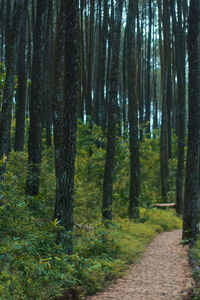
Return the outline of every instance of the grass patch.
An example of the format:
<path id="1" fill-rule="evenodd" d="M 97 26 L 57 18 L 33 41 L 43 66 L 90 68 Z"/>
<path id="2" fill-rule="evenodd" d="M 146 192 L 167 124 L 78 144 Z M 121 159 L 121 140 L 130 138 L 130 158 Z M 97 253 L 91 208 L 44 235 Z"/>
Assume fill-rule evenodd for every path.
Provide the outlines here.
<path id="1" fill-rule="evenodd" d="M 176 228 L 181 228 L 182 226 L 182 221 L 181 219 L 176 217 L 174 212 L 173 209 L 165 210 L 164 210 L 154 208 L 152 209 L 141 209 L 141 216 L 142 220 L 148 223 L 160 226 L 162 231 L 170 231 Z"/>
<path id="2" fill-rule="evenodd" d="M 56 222 L 52 222 L 55 194 L 54 153 L 52 149 L 46 149 L 43 153 L 43 157 L 41 169 L 41 191 L 37 197 L 25 197 L 24 191 L 27 163 L 27 153 L 10 153 L 4 180 L 1 184 L 0 195 L 0 237 L 1 241 L 0 250 L 0 300 L 12 299 L 19 300 L 40 300 L 53 299 L 67 293 L 75 293 L 80 298 L 87 294 L 92 294 L 103 289 L 107 283 L 121 276 L 128 264 L 135 262 L 156 234 L 165 230 L 171 230 L 182 227 L 181 220 L 171 211 L 164 211 L 157 209 L 141 209 L 141 218 L 135 223 L 127 220 L 128 204 L 128 155 L 123 147 L 128 147 L 123 143 L 118 143 L 118 163 L 115 176 L 113 210 L 115 218 L 110 226 L 105 228 L 101 223 L 102 176 L 104 165 L 104 151 L 95 146 L 90 162 L 91 171 L 88 176 L 88 150 L 84 148 L 88 145 L 82 142 L 78 147 L 74 209 L 74 223 L 85 224 L 74 228 L 74 240 L 75 250 L 73 256 L 66 256 L 65 251 L 65 245 L 57 245 L 55 241 L 60 228 Z M 144 193 L 142 197 L 146 200 L 148 205 L 158 198 L 159 193 L 151 195 Z M 153 174 L 147 171 L 143 181 L 147 182 L 149 177 L 153 178 Z M 146 192 L 152 190 L 148 187 L 153 185 L 152 181 L 146 188 Z M 143 168 L 149 167 L 144 163 Z"/>
<path id="3" fill-rule="evenodd" d="M 25 219 L 25 224 L 20 223 L 21 232 L 16 228 L 12 228 L 12 237 L 4 239 L 1 246 L 0 263 L 1 270 L 0 281 L 0 299 L 5 300 L 13 298 L 17 300 L 36 299 L 40 300 L 47 299 L 53 299 L 54 295 L 62 295 L 65 290 L 76 290 L 80 298 L 87 294 L 92 294 L 103 289 L 108 282 L 119 277 L 127 267 L 127 264 L 133 263 L 141 254 L 146 246 L 158 232 L 180 228 L 181 222 L 175 215 L 170 212 L 165 212 L 158 210 L 142 210 L 141 214 L 145 214 L 146 221 L 143 223 L 133 223 L 126 219 L 117 218 L 107 229 L 101 224 L 92 224 L 92 229 L 88 231 L 80 228 L 76 228 L 75 233 L 75 250 L 74 255 L 70 256 L 65 255 L 62 246 L 55 245 L 55 239 L 57 230 L 59 230 L 55 224 L 43 224 L 39 223 L 37 216 Z M 22 205 L 18 208 L 22 211 Z"/>
<path id="4" fill-rule="evenodd" d="M 196 284 L 194 289 L 193 290 L 193 294 L 192 299 L 198 300 L 199 298 L 200 300 L 200 238 L 199 236 L 195 244 L 190 250 L 190 257 L 193 269 L 193 276 L 195 280 Z"/>

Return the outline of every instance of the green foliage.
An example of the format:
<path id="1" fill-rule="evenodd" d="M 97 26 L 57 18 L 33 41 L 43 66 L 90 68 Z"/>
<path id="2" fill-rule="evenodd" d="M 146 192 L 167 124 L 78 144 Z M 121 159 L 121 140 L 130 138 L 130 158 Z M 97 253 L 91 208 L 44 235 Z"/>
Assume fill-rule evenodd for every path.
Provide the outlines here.
<path id="1" fill-rule="evenodd" d="M 158 137 L 153 139 L 145 138 L 141 144 L 140 149 L 140 153 L 141 175 L 141 197 L 140 201 L 142 206 L 149 206 L 153 203 L 160 202 L 162 202 L 161 196 L 160 179 L 160 142 L 159 135 Z"/>
<path id="2" fill-rule="evenodd" d="M 5 72 L 5 68 L 4 64 L 0 62 L 0 104 L 1 106 L 3 95 L 3 90 L 5 82 L 5 78 L 6 74 Z"/>
<path id="3" fill-rule="evenodd" d="M 158 225 L 161 227 L 162 231 L 170 231 L 177 228 L 181 228 L 182 226 L 182 220 L 176 216 L 174 211 L 172 210 L 163 210 L 154 208 L 152 209 L 141 209 L 141 219 L 146 222 L 151 224 Z"/>
<path id="4" fill-rule="evenodd" d="M 0 63 L 0 94 L 3 89 L 5 80 L 6 73 L 5 72 L 5 67 L 3 63 Z"/>
<path id="5" fill-rule="evenodd" d="M 55 295 L 60 295 L 66 290 L 75 289 L 81 294 L 91 294 L 102 289 L 108 281 L 117 278 L 123 271 L 127 263 L 134 262 L 144 249 L 145 245 L 154 237 L 156 233 L 165 229 L 173 229 L 180 225 L 177 218 L 168 212 L 160 212 L 160 217 L 157 218 L 158 211 L 142 211 L 146 219 L 146 223 L 136 223 L 130 222 L 126 219 L 117 218 L 113 223 L 106 228 L 100 223 L 94 223 L 88 228 L 82 228 L 77 227 L 75 231 L 75 251 L 73 256 L 66 256 L 63 247 L 55 243 L 57 235 L 60 229 L 59 222 L 50 220 L 46 211 L 45 204 L 42 199 L 32 198 L 25 199 L 18 197 L 9 202 L 5 199 L 0 211 L 0 226 L 3 228 L 0 252 L 0 265 L 1 269 L 0 284 L 0 299 L 7 299 L 42 299 L 51 298 Z M 29 201 L 40 202 L 36 210 L 29 209 Z M 158 219 L 160 225 L 155 225 Z M 162 226 L 168 222 L 168 227 Z"/>
<path id="6" fill-rule="evenodd" d="M 198 238 L 194 245 L 193 246 L 190 250 L 190 259 L 192 264 L 193 270 L 193 275 L 196 283 L 194 288 L 193 289 L 193 299 L 197 300 L 200 299 L 200 238 L 198 235 Z"/>
<path id="7" fill-rule="evenodd" d="M 103 176 L 105 157 L 105 137 L 101 130 L 95 126 L 91 129 L 89 125 L 79 124 L 75 182 L 74 213 L 75 226 L 74 239 L 75 250 L 73 256 L 65 255 L 65 247 L 56 244 L 61 228 L 58 220 L 52 220 L 55 196 L 54 151 L 43 145 L 43 153 L 41 169 L 41 183 L 40 194 L 36 197 L 28 197 L 24 195 L 24 191 L 27 169 L 27 154 L 12 152 L 6 160 L 6 172 L 1 183 L 0 198 L 0 226 L 1 230 L 0 263 L 1 272 L 0 277 L 0 299 L 4 300 L 11 299 L 21 300 L 36 299 L 40 300 L 51 299 L 56 295 L 62 295 L 65 291 L 75 290 L 81 296 L 101 290 L 106 284 L 108 280 L 113 280 L 120 276 L 125 269 L 127 264 L 135 261 L 141 254 L 145 247 L 158 232 L 175 229 L 181 227 L 181 221 L 171 212 L 145 208 L 141 208 L 141 218 L 138 223 L 130 222 L 127 218 L 129 187 L 129 155 L 128 140 L 118 137 L 116 148 L 116 163 L 114 175 L 114 220 L 109 226 L 104 227 L 101 222 L 101 208 Z M 141 175 L 142 181 L 140 205 L 147 208 L 154 202 L 160 201 L 159 162 L 159 137 L 152 140 L 145 138 L 141 145 Z M 171 170 L 175 169 L 176 161 L 173 157 Z M 174 186 L 173 179 L 170 184 Z"/>

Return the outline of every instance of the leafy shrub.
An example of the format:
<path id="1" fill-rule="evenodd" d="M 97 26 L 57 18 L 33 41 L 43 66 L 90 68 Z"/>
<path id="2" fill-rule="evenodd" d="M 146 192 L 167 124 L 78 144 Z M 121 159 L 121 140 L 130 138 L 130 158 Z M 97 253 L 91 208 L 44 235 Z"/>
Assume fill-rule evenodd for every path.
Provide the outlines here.
<path id="1" fill-rule="evenodd" d="M 193 299 L 197 300 L 200 299 L 200 238 L 198 235 L 198 238 L 195 244 L 190 250 L 190 259 L 192 264 L 193 270 L 193 274 L 195 281 L 195 286 L 193 289 Z"/>
<path id="2" fill-rule="evenodd" d="M 170 231 L 174 229 L 180 228 L 182 227 L 182 223 L 181 219 L 176 216 L 174 211 L 170 210 L 164 210 L 153 208 L 155 209 L 141 209 L 141 218 L 146 222 L 151 224 L 158 225 L 162 228 L 163 231 Z"/>
<path id="3" fill-rule="evenodd" d="M 117 162 L 115 167 L 114 180 L 114 220 L 106 229 L 101 223 L 102 182 L 105 156 L 105 139 L 100 129 L 95 127 L 91 130 L 89 126 L 84 124 L 79 124 L 78 143 L 78 153 L 76 163 L 74 212 L 75 223 L 86 225 L 86 230 L 84 226 L 75 228 L 74 237 L 75 252 L 73 256 L 67 256 L 64 247 L 56 244 L 57 236 L 61 228 L 56 220 L 52 221 L 55 193 L 54 153 L 52 149 L 44 147 L 41 170 L 41 185 L 40 194 L 36 197 L 28 197 L 24 195 L 27 165 L 27 153 L 10 153 L 4 180 L 1 184 L 0 197 L 0 226 L 1 230 L 0 263 L 1 272 L 0 277 L 0 299 L 4 300 L 11 299 L 21 300 L 36 299 L 40 300 L 51 299 L 56 295 L 62 295 L 64 291 L 75 290 L 81 296 L 99 291 L 106 285 L 108 280 L 114 280 L 125 270 L 126 264 L 134 262 L 143 251 L 145 247 L 158 232 L 175 229 L 181 227 L 181 222 L 172 212 L 141 208 L 141 218 L 138 223 L 131 222 L 127 219 L 129 186 L 129 158 L 128 141 L 121 138 L 117 139 L 116 156 Z M 141 148 L 142 195 L 140 200 L 141 206 L 148 207 L 153 202 L 159 201 L 160 197 L 158 159 L 159 139 L 152 140 L 144 139 Z M 174 159 L 172 171 L 176 163 Z M 170 184 L 174 186 L 173 179 Z"/>

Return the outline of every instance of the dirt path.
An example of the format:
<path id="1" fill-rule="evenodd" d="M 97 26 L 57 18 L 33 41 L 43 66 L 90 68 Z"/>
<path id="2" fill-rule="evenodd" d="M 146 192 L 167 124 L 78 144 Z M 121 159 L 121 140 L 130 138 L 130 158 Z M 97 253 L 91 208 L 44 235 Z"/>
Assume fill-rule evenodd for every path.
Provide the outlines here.
<path id="1" fill-rule="evenodd" d="M 105 291 L 94 296 L 87 297 L 86 300 L 165 300 L 169 300 L 188 299 L 188 295 L 187 291 L 192 287 L 193 281 L 191 275 L 191 270 L 188 261 L 188 250 L 186 246 L 180 245 L 181 235 L 181 230 L 174 230 L 176 231 L 162 233 L 155 238 L 148 247 L 143 256 L 136 264 L 132 265 L 124 277 L 118 280 L 118 281 Z"/>

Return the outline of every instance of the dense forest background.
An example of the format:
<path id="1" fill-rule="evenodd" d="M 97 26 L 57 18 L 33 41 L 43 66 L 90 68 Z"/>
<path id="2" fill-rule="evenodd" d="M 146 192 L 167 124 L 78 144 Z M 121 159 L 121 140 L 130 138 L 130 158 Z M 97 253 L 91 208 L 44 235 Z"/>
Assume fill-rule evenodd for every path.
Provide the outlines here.
<path id="1" fill-rule="evenodd" d="M 41 286 L 33 284 L 37 273 L 53 288 L 49 289 L 49 296 L 61 293 L 64 285 L 70 288 L 84 283 L 90 293 L 99 289 L 89 274 L 83 280 L 80 270 L 89 265 L 100 269 L 88 258 L 92 255 L 106 255 L 113 258 L 109 261 L 103 258 L 107 264 L 102 270 L 110 269 L 112 276 L 117 265 L 114 259 L 120 260 L 114 240 L 118 238 L 123 239 L 118 230 L 122 230 L 126 241 L 128 226 L 145 226 L 131 229 L 134 233 L 142 231 L 147 241 L 156 231 L 180 227 L 180 221 L 170 212 L 163 212 L 151 209 L 155 203 L 176 203 L 176 213 L 184 216 L 183 237 L 185 241 L 194 241 L 198 231 L 200 111 L 199 74 L 199 27 L 200 4 L 198 0 L 150 0 L 146 1 L 132 0 L 6 0 L 0 0 L 0 192 L 0 224 L 2 232 L 2 242 L 0 261 L 2 265 L 2 299 L 33 299 L 38 291 L 37 299 L 45 299 Z M 110 229 L 114 230 L 114 239 L 109 239 Z M 152 228 L 148 227 L 144 222 L 151 223 Z M 135 221 L 129 224 L 127 218 Z M 188 154 L 186 168 L 186 151 Z M 138 248 L 132 244 L 128 247 Z"/>

